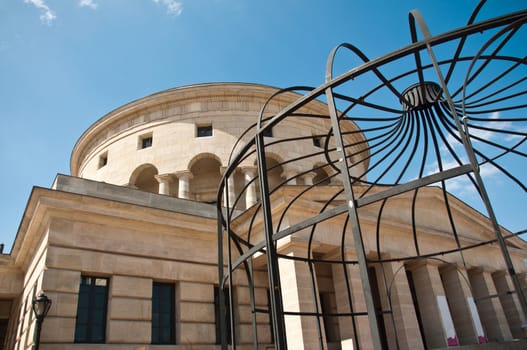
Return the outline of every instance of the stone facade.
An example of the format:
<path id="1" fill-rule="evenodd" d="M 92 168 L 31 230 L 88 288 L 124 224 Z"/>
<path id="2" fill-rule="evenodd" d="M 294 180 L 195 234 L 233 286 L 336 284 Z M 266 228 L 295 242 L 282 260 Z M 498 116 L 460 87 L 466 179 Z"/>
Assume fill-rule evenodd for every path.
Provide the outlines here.
<path id="1" fill-rule="evenodd" d="M 235 194 L 256 175 L 255 157 L 245 159 L 230 181 L 227 198 L 216 198 L 218 184 L 233 152 L 252 136 L 241 134 L 254 124 L 263 104 L 277 89 L 260 85 L 227 83 L 197 85 L 164 91 L 132 102 L 108 114 L 95 123 L 79 138 L 71 157 L 71 176 L 58 175 L 51 188 L 33 188 L 11 254 L 0 254 L 0 331 L 3 349 L 30 349 L 34 344 L 35 318 L 30 303 L 42 291 L 54 302 L 43 324 L 40 349 L 91 349 L 99 347 L 82 340 L 79 315 L 84 291 L 80 281 L 91 277 L 106 296 L 102 349 L 218 349 L 218 297 L 218 244 L 215 202 L 220 201 L 236 207 L 240 214 L 233 224 L 242 231 L 248 227 L 246 212 L 259 200 L 256 184 L 250 185 L 242 201 L 234 203 Z M 440 348 L 461 345 L 475 345 L 482 341 L 501 344 L 525 337 L 521 326 L 526 320 L 515 296 L 499 250 L 496 246 L 486 246 L 459 256 L 448 255 L 441 261 L 424 261 L 413 264 L 401 264 L 395 261 L 384 267 L 388 277 L 383 277 L 373 266 L 371 272 L 378 286 L 384 286 L 386 278 L 390 281 L 390 299 L 382 293 L 379 302 L 382 307 L 391 305 L 393 317 L 384 316 L 385 345 L 391 349 Z M 348 271 L 316 265 L 316 284 L 324 307 L 340 313 L 349 308 L 350 297 L 358 311 L 364 311 L 364 297 L 357 266 L 349 266 Z M 305 285 L 308 272 L 305 263 L 289 261 L 280 263 L 284 306 L 293 311 L 310 312 L 312 296 Z M 326 320 L 323 341 L 331 349 L 350 349 L 356 339 L 361 349 L 370 349 L 372 344 L 368 320 L 363 316 L 355 326 L 335 318 Z M 297 149 L 277 145 L 267 157 L 268 162 L 278 161 L 283 154 L 293 157 L 302 154 L 302 148 L 314 146 L 309 136 L 326 131 L 328 125 L 320 121 L 284 124 L 268 138 L 299 137 Z M 235 303 L 235 340 L 239 348 L 253 348 L 250 291 L 243 278 L 234 276 L 232 298 Z M 421 246 L 435 251 L 439 245 L 451 250 L 450 242 L 440 232 L 446 220 L 433 209 L 443 198 L 432 188 L 426 188 L 418 201 L 419 210 L 434 212 L 419 226 L 426 234 Z M 290 174 L 306 173 L 272 196 L 273 206 L 277 208 L 323 173 L 330 174 L 331 168 L 308 173 L 318 163 L 315 158 L 302 167 L 278 167 L 270 175 L 271 186 Z M 154 344 L 155 283 L 172 287 L 172 337 L 168 345 Z M 409 220 L 408 214 L 399 210 L 397 205 L 387 205 L 383 214 L 391 219 L 383 253 L 394 258 L 405 255 L 411 243 L 403 228 Z M 290 315 L 285 317 L 289 349 L 318 349 L 320 341 L 312 318 Z M 491 239 L 492 235 L 484 217 L 463 203 L 454 201 L 454 214 L 462 218 L 461 238 L 465 244 Z M 333 257 L 341 243 L 332 228 L 341 226 L 330 220 L 321 226 L 315 254 Z M 308 201 L 296 204 L 283 224 L 290 224 L 314 212 L 311 204 L 330 194 L 335 184 L 322 184 Z M 256 308 L 268 308 L 266 267 L 263 260 L 254 269 Z M 267 315 L 256 317 L 257 340 L 260 348 L 272 348 L 272 334 Z M 525 272 L 526 243 L 519 239 L 510 239 L 508 243 L 517 272 Z M 307 235 L 280 243 L 280 253 L 293 256 L 306 245 Z M 275 113 L 296 99 L 297 95 L 289 93 L 273 100 L 268 113 Z M 376 216 L 365 210 L 360 213 L 367 223 L 363 228 L 367 245 L 374 230 Z M 308 105 L 311 113 L 327 113 L 322 102 Z M 351 241 L 344 254 L 352 259 L 354 253 Z M 352 285 L 352 296 L 344 293 L 346 283 Z M 411 201 L 408 196 L 402 195 L 396 200 Z M 249 224 L 261 228 L 261 222 Z"/>

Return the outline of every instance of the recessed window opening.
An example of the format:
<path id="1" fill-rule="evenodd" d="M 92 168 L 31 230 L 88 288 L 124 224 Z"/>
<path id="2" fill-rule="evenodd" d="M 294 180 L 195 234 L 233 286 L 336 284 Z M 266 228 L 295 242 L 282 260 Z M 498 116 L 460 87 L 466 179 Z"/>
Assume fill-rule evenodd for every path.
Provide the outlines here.
<path id="1" fill-rule="evenodd" d="M 212 136 L 213 134 L 213 130 L 212 125 L 199 125 L 201 126 L 197 126 L 196 135 L 198 137 L 205 137 Z"/>
<path id="2" fill-rule="evenodd" d="M 231 332 L 230 305 L 230 292 L 228 288 L 224 288 L 224 308 L 225 312 L 223 321 L 226 327 L 227 344 L 232 345 Z M 216 335 L 216 344 L 221 344 L 221 333 L 220 324 L 221 320 L 220 301 L 220 291 L 218 286 L 214 286 L 214 297 L 215 313 Z"/>
<path id="3" fill-rule="evenodd" d="M 152 331 L 151 336 L 152 344 L 175 344 L 175 299 L 174 284 L 154 282 L 153 284 L 152 297 Z"/>
<path id="4" fill-rule="evenodd" d="M 316 147 L 322 148 L 323 142 L 323 138 L 321 137 L 313 136 L 313 145 Z"/>
<path id="5" fill-rule="evenodd" d="M 105 343 L 106 327 L 107 304 L 108 298 L 108 279 L 88 276 L 81 276 L 81 281 L 79 290 L 76 321 L 75 326 L 75 334 L 74 339 L 75 343 Z"/>
<path id="6" fill-rule="evenodd" d="M 266 129 L 263 133 L 263 136 L 266 137 L 273 137 L 273 129 L 271 128 Z"/>
<path id="7" fill-rule="evenodd" d="M 100 169 L 101 168 L 107 165 L 108 161 L 108 152 L 105 152 L 99 156 L 98 168 Z"/>
<path id="8" fill-rule="evenodd" d="M 143 149 L 147 148 L 152 147 L 153 143 L 153 135 L 152 133 L 148 133 L 140 136 L 138 142 L 138 149 Z"/>

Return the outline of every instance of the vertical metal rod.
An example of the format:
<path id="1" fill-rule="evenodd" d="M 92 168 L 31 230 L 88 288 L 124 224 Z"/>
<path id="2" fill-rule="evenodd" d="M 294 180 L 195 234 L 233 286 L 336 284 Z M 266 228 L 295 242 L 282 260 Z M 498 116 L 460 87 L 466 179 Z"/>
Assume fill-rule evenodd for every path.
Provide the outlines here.
<path id="1" fill-rule="evenodd" d="M 268 279 L 270 290 L 270 301 L 272 324 L 274 335 L 275 349 L 279 350 L 283 350 L 287 349 L 287 345 L 285 331 L 285 325 L 280 280 L 278 264 L 278 258 L 276 252 L 276 246 L 273 240 L 273 233 L 272 216 L 269 197 L 269 187 L 267 179 L 267 171 L 265 155 L 263 135 L 261 131 L 256 136 L 256 143 L 259 181 L 260 185 L 261 201 L 261 207 L 263 212 L 263 216 L 266 245 L 266 253 L 268 268 Z"/>
<path id="2" fill-rule="evenodd" d="M 227 181 L 225 183 L 225 202 L 226 220 L 227 234 L 229 238 L 228 243 L 227 250 L 228 254 L 229 288 L 228 299 L 229 297 L 229 315 L 230 331 L 231 349 L 234 350 L 236 349 L 236 331 L 234 315 L 233 309 L 235 304 L 234 303 L 234 294 L 233 281 L 232 274 L 233 276 L 232 261 L 232 247 L 230 243 L 231 212 L 229 210 L 229 187 L 228 185 L 229 181 L 229 177 L 227 177 Z"/>
<path id="3" fill-rule="evenodd" d="M 218 218 L 217 222 L 218 224 L 218 278 L 219 312 L 220 312 L 219 323 L 221 340 L 221 346 L 222 350 L 227 350 L 226 326 L 224 321 L 226 313 L 225 306 L 225 296 L 224 296 L 222 283 L 224 275 L 223 258 L 223 229 L 221 221 L 222 214 L 219 208 L 217 212 Z M 226 227 L 230 227 L 227 224 Z"/>
<path id="4" fill-rule="evenodd" d="M 349 174 L 349 169 L 336 108 L 331 87 L 326 89 L 326 93 L 336 148 L 339 159 L 339 167 L 348 205 L 348 210 L 357 258 L 368 316 L 373 344 L 373 348 L 380 350 L 382 349 L 376 311 L 373 301 L 366 257 L 359 221 L 354 195 Z"/>

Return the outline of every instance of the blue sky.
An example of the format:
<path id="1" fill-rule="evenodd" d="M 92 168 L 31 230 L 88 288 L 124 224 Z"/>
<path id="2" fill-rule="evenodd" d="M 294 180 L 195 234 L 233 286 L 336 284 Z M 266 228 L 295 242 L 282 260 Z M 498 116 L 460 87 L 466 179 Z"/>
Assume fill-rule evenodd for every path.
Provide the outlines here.
<path id="1" fill-rule="evenodd" d="M 6 243 L 6 251 L 10 250 L 33 185 L 49 187 L 57 173 L 69 174 L 70 153 L 76 141 L 86 128 L 106 113 L 130 101 L 164 89 L 196 83 L 233 81 L 261 83 L 279 87 L 295 85 L 320 85 L 324 80 L 326 60 L 331 49 L 342 42 L 353 43 L 370 57 L 374 58 L 409 44 L 408 12 L 415 8 L 420 10 L 433 34 L 439 34 L 463 25 L 478 2 L 473 0 L 454 1 L 410 0 L 389 1 L 371 0 L 283 0 L 277 1 L 219 0 L 1 0 L 0 5 L 0 113 L 2 124 L 0 143 L 0 183 L 4 184 L 0 203 L 0 243 Z M 525 7 L 524 0 L 498 1 L 490 1 L 482 17 L 495 16 Z"/>

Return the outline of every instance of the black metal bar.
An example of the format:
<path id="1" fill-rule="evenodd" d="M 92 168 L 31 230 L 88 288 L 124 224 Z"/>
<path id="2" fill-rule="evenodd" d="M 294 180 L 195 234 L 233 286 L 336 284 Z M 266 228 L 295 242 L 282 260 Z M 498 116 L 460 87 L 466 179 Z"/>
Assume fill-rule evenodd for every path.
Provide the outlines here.
<path id="1" fill-rule="evenodd" d="M 527 134 L 506 127 L 507 123 L 526 122 L 524 117 L 494 119 L 473 117 L 482 114 L 525 109 L 527 105 L 521 101 L 527 91 L 523 85 L 527 78 L 510 78 L 527 64 L 524 55 L 516 57 L 501 52 L 527 21 L 527 10 L 476 23 L 475 18 L 483 6 L 483 0 L 473 13 L 466 26 L 438 36 L 431 36 L 420 14 L 414 10 L 409 17 L 413 44 L 370 61 L 358 48 L 344 43 L 332 50 L 326 69 L 326 82 L 316 88 L 301 87 L 277 90 L 264 105 L 258 121 L 243 134 L 231 155 L 223 182 L 236 171 L 236 167 L 251 161 L 251 157 L 257 156 L 261 201 L 239 219 L 244 229 L 239 234 L 234 208 L 219 213 L 218 235 L 226 231 L 229 245 L 237 247 L 239 255 L 233 262 L 229 252 L 228 273 L 219 270 L 220 282 L 225 283 L 235 270 L 244 264 L 249 289 L 254 289 L 251 263 L 258 252 L 266 255 L 270 293 L 270 312 L 276 349 L 285 349 L 287 345 L 284 317 L 288 315 L 317 317 L 318 345 L 322 350 L 325 346 L 321 321 L 325 317 L 352 317 L 354 349 L 362 345 L 358 338 L 356 316 L 368 317 L 375 349 L 382 346 L 367 273 L 368 264 L 380 264 L 390 304 L 390 286 L 384 275 L 384 263 L 413 261 L 426 258 L 434 259 L 447 254 L 458 254 L 464 264 L 463 252 L 498 242 L 521 301 L 524 291 L 518 288 L 517 277 L 512 265 L 502 229 L 498 224 L 479 170 L 482 165 L 493 166 L 525 192 L 526 185 L 503 162 L 508 155 L 527 158 L 522 148 L 527 140 Z M 458 201 L 446 191 L 451 188 L 449 181 L 458 177 L 471 182 L 472 189 L 478 192 L 487 211 L 496 239 L 470 244 L 462 240 L 453 206 Z M 438 183 L 439 189 L 429 189 L 440 195 L 446 212 L 445 236 L 455 241 L 455 249 L 433 251 L 420 247 L 419 205 L 423 187 Z M 407 231 L 413 234 L 415 252 L 390 258 L 383 255 L 385 209 L 390 199 L 408 192 L 410 216 Z M 282 306 L 280 272 L 278 263 L 281 258 L 309 264 L 314 312 L 284 310 Z M 337 264 L 343 268 L 350 313 L 326 312 L 318 303 L 317 264 Z M 342 226 L 338 258 L 319 255 L 315 245 L 320 224 L 340 215 L 344 217 L 331 222 Z M 277 137 L 264 144 L 263 133 L 287 119 L 289 123 L 315 121 L 332 125 L 307 136 Z M 306 148 L 304 153 L 285 154 L 276 165 L 267 168 L 266 153 L 293 144 L 297 145 L 321 135 L 325 138 L 324 147 Z M 376 214 L 375 248 L 362 238 L 359 209 L 381 201 Z M 277 251 L 277 241 L 300 232 L 302 236 L 309 230 L 306 254 L 290 257 Z M 354 312 L 348 268 L 351 264 L 358 265 L 365 296 L 367 312 Z M 350 50 L 365 63 L 336 77 L 332 75 L 332 64 L 339 47 Z M 313 170 L 324 174 L 324 179 L 301 188 L 283 190 L 291 179 L 300 179 Z M 475 56 L 466 55 L 470 36 L 480 32 L 492 37 Z M 282 105 L 279 95 L 287 93 L 287 101 L 298 91 L 306 92 L 277 113 L 263 113 L 275 98 Z M 280 180 L 278 186 L 269 189 L 268 172 L 295 166 L 299 171 Z M 456 44 L 453 58 L 437 60 L 433 48 L 448 41 Z M 314 213 L 307 218 L 296 219 L 296 207 L 309 202 Z M 470 64 L 464 86 L 450 86 L 458 83 L 454 76 L 465 64 Z M 329 112 L 309 113 L 309 104 L 325 99 Z M 393 73 L 399 60 L 413 58 L 415 68 Z M 489 79 L 481 82 L 481 78 L 495 60 L 505 72 L 492 72 Z M 517 138 L 506 142 L 480 136 L 476 131 Z M 379 101 L 377 93 L 386 94 L 400 102 L 400 107 Z M 271 197 L 283 194 L 288 202 L 281 203 L 271 212 Z M 347 260 L 348 249 L 352 246 L 348 234 L 352 235 L 357 257 L 356 261 Z M 363 89 L 359 81 L 352 81 L 359 77 L 374 78 L 374 84 Z M 342 184 L 336 187 L 334 182 L 322 192 L 318 187 L 328 179 L 340 179 Z M 412 77 L 418 82 L 400 93 L 398 87 Z M 245 184 L 233 207 L 242 199 L 250 184 Z M 489 54 L 482 54 L 497 39 L 501 40 Z M 252 298 L 251 307 L 253 315 L 260 311 Z M 306 167 L 318 158 L 322 161 L 312 168 Z M 366 249 L 378 257 L 366 258 Z M 470 73 L 477 60 L 480 65 L 474 73 Z M 261 223 L 264 227 L 264 239 L 260 238 Z M 257 322 L 253 316 L 253 328 L 256 335 Z M 395 334 L 394 344 L 399 344 L 399 336 Z M 468 83 L 476 91 L 466 91 Z M 418 28 L 424 37 L 418 41 Z M 253 348 L 259 345 L 255 334 Z M 503 123 L 489 126 L 490 121 Z"/>
<path id="2" fill-rule="evenodd" d="M 333 130 L 335 143 L 337 148 L 337 152 L 339 156 L 339 162 L 341 174 L 341 179 L 345 190 L 348 210 L 348 215 L 350 218 L 355 247 L 355 251 L 359 262 L 359 268 L 366 306 L 369 316 L 368 316 L 373 345 L 374 349 L 382 350 L 382 348 L 378 326 L 377 316 L 373 302 L 371 289 L 367 267 L 367 262 L 362 237 L 355 199 L 351 185 L 350 178 L 348 170 L 349 168 L 344 148 L 344 144 L 341 133 L 339 120 L 334 102 L 334 97 L 331 88 L 327 88 L 326 92 Z"/>
<path id="3" fill-rule="evenodd" d="M 271 315 L 275 346 L 277 350 L 283 350 L 287 349 L 287 345 L 285 331 L 284 313 L 282 301 L 281 286 L 278 263 L 278 259 L 276 253 L 276 244 L 273 240 L 272 214 L 271 210 L 269 194 L 269 187 L 267 179 L 267 168 L 265 156 L 265 146 L 263 136 L 260 132 L 256 136 L 257 157 L 262 209 L 263 211 L 265 237 L 268 274 L 270 293 Z"/>

